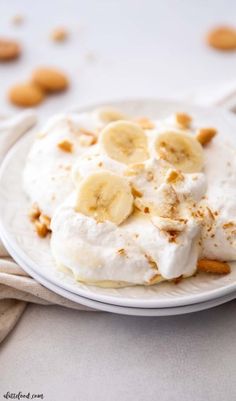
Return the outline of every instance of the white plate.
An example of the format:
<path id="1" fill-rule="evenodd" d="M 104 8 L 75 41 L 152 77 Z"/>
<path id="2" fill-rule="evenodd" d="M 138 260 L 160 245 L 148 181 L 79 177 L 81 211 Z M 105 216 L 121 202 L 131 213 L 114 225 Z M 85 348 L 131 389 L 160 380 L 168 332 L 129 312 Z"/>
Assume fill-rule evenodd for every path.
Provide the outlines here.
<path id="1" fill-rule="evenodd" d="M 45 280 L 45 286 L 54 285 L 68 292 L 93 300 L 118 306 L 136 308 L 169 308 L 200 303 L 224 296 L 236 291 L 236 268 L 232 268 L 232 273 L 226 276 L 200 275 L 183 281 L 176 285 L 169 283 L 165 283 L 151 287 L 129 287 L 121 289 L 104 289 L 97 287 L 84 285 L 75 281 L 72 276 L 58 272 L 51 257 L 48 239 L 43 240 L 38 238 L 35 234 L 27 216 L 29 205 L 21 186 L 21 177 L 26 155 L 34 137 L 30 134 L 21 139 L 11 150 L 3 163 L 0 174 L 0 231 L 5 240 L 6 246 L 12 249 L 15 259 L 20 258 L 22 267 L 30 267 L 31 271 L 38 275 Z M 112 102 L 109 103 L 129 114 L 140 115 L 147 115 L 151 117 L 164 117 L 175 111 L 187 111 L 203 125 L 214 125 L 232 138 L 236 129 L 236 120 L 230 113 L 216 109 L 202 109 L 198 107 L 176 102 L 168 102 L 160 100 L 143 100 Z M 97 107 L 102 105 L 94 105 L 87 108 Z"/>

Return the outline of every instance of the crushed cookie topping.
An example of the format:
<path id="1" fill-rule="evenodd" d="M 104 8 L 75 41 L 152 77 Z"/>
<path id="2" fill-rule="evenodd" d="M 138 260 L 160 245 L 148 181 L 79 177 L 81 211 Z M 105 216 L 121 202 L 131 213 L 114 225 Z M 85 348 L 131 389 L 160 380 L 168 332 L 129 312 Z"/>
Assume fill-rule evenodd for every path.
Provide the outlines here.
<path id="1" fill-rule="evenodd" d="M 205 231 L 205 235 L 203 231 L 203 235 L 206 236 L 206 238 L 210 235 L 214 234 L 215 228 L 215 215 L 213 211 L 207 206 L 204 207 L 200 206 L 196 212 L 195 217 L 200 220 L 200 222 Z"/>
<path id="2" fill-rule="evenodd" d="M 36 231 L 39 237 L 43 238 L 47 236 L 51 231 L 50 226 L 51 221 L 50 217 L 42 213 L 40 209 L 37 204 L 33 204 L 28 214 L 30 220 L 34 225 Z"/>
<path id="3" fill-rule="evenodd" d="M 132 194 L 134 197 L 134 198 L 138 197 L 139 198 L 143 196 L 143 193 L 136 188 L 135 186 L 131 185 L 131 190 Z"/>
<path id="4" fill-rule="evenodd" d="M 134 213 L 137 212 L 142 212 L 143 211 L 141 207 L 141 205 L 139 205 L 136 203 L 134 203 L 133 211 Z"/>
<path id="5" fill-rule="evenodd" d="M 230 221 L 231 222 L 228 222 L 224 224 L 223 225 L 223 229 L 227 229 L 234 228 L 235 227 L 235 223 Z"/>
<path id="6" fill-rule="evenodd" d="M 145 130 L 154 129 L 155 127 L 154 123 L 149 119 L 146 117 L 142 117 L 140 118 L 139 118 L 135 120 L 141 127 L 142 128 Z"/>
<path id="7" fill-rule="evenodd" d="M 78 139 L 80 146 L 84 146 L 86 147 L 91 146 L 97 143 L 97 138 L 95 136 L 83 134 L 81 135 L 80 135 Z"/>
<path id="8" fill-rule="evenodd" d="M 35 221 L 35 223 L 34 223 L 36 231 L 39 237 L 44 238 L 48 235 L 49 232 L 45 224 L 44 224 L 39 221 Z"/>
<path id="9" fill-rule="evenodd" d="M 120 255 L 125 256 L 126 254 L 126 252 L 124 248 L 120 248 L 122 249 L 118 249 L 117 253 Z"/>
<path id="10" fill-rule="evenodd" d="M 229 221 L 222 226 L 225 231 L 226 236 L 227 235 L 226 239 L 232 246 L 235 242 L 236 232 L 236 223 Z"/>
<path id="11" fill-rule="evenodd" d="M 162 281 L 162 278 L 160 274 L 156 274 L 148 281 L 148 285 L 153 285 L 158 283 Z"/>
<path id="12" fill-rule="evenodd" d="M 153 216 L 151 220 L 153 224 L 157 227 L 162 231 L 173 232 L 173 231 L 180 232 L 184 230 L 186 226 L 188 220 L 186 219 L 173 219 L 164 217 L 154 216 Z"/>
<path id="13" fill-rule="evenodd" d="M 33 204 L 30 210 L 29 211 L 28 215 L 31 221 L 33 222 L 39 218 L 41 213 L 41 212 L 37 204 Z"/>
<path id="14" fill-rule="evenodd" d="M 201 128 L 198 132 L 196 136 L 196 138 L 203 146 L 207 144 L 214 138 L 217 133 L 217 130 L 214 128 Z"/>
<path id="15" fill-rule="evenodd" d="M 207 210 L 209 215 L 212 220 L 215 220 L 215 216 L 211 209 L 208 207 L 206 207 Z"/>
<path id="16" fill-rule="evenodd" d="M 184 180 L 184 176 L 183 175 L 180 171 L 176 170 L 172 170 L 168 171 L 168 172 L 166 176 L 166 182 L 169 183 L 173 184 L 179 181 L 183 181 Z"/>
<path id="17" fill-rule="evenodd" d="M 51 218 L 48 216 L 44 214 L 41 214 L 39 218 L 39 221 L 46 226 L 48 230 L 50 230 Z"/>
<path id="18" fill-rule="evenodd" d="M 138 163 L 134 164 L 128 167 L 127 168 L 124 172 L 124 175 L 127 176 L 135 176 L 139 174 L 145 169 L 145 165 L 142 163 Z"/>
<path id="19" fill-rule="evenodd" d="M 148 182 L 150 182 L 154 180 L 154 175 L 152 171 L 147 171 L 147 173 L 146 178 Z"/>
<path id="20" fill-rule="evenodd" d="M 186 113 L 176 113 L 175 116 L 176 121 L 178 125 L 179 125 L 183 128 L 189 128 L 191 124 L 192 120 L 191 116 L 190 116 Z"/>
<path id="21" fill-rule="evenodd" d="M 149 264 L 153 269 L 157 269 L 157 265 L 156 263 L 150 255 L 146 254 L 144 255 L 147 260 Z"/>
<path id="22" fill-rule="evenodd" d="M 171 242 L 169 243 L 176 242 L 177 237 L 179 236 L 180 232 L 175 230 L 169 230 L 169 231 L 167 230 L 166 232 L 169 238 L 168 237 L 168 241 Z"/>
<path id="23" fill-rule="evenodd" d="M 173 187 L 171 186 L 166 187 L 168 188 L 163 189 L 163 196 L 162 200 L 159 204 L 157 209 L 157 213 L 160 217 L 164 217 L 175 218 L 177 214 L 177 210 L 180 203 L 180 202 L 176 193 Z"/>
<path id="24" fill-rule="evenodd" d="M 225 262 L 216 260 L 202 259 L 197 262 L 197 270 L 203 272 L 207 273 L 220 274 L 229 274 L 231 270 L 229 264 Z"/>
<path id="25" fill-rule="evenodd" d="M 63 151 L 68 153 L 72 153 L 73 149 L 73 143 L 70 141 L 66 139 L 62 140 L 57 144 L 57 146 L 58 148 Z"/>

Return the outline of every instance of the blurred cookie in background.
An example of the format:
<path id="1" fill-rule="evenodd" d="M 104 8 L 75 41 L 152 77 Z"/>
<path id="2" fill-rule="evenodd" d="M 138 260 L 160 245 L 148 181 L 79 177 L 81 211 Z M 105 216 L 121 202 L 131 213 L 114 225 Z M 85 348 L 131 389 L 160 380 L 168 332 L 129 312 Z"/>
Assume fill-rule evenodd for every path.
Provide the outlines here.
<path id="1" fill-rule="evenodd" d="M 61 71 L 55 68 L 44 67 L 40 67 L 36 69 L 35 69 L 32 75 L 32 82 L 38 86 L 43 90 L 50 93 L 55 92 L 59 92 L 64 91 L 68 88 L 69 84 L 69 81 L 66 75 Z"/>
<path id="2" fill-rule="evenodd" d="M 35 106 L 39 104 L 43 101 L 44 97 L 44 93 L 40 88 L 35 85 L 31 83 L 25 83 L 21 84 L 17 84 L 11 87 L 11 88 L 8 93 L 8 98 L 12 104 L 17 106 L 24 107 L 31 107 Z"/>
<path id="3" fill-rule="evenodd" d="M 21 45 L 17 41 L 10 39 L 4 38 L 0 38 L 0 61 L 5 62 L 13 61 L 14 60 L 18 58 L 21 54 Z"/>
<path id="4" fill-rule="evenodd" d="M 60 42 L 58 43 L 65 42 L 68 38 L 69 34 L 67 30 L 63 27 L 58 27 L 53 30 L 50 36 L 51 40 L 55 42 Z"/>
<path id="5" fill-rule="evenodd" d="M 209 32 L 207 36 L 207 41 L 208 45 L 215 49 L 223 51 L 231 51 L 236 50 L 236 29 L 226 26 L 220 26 L 222 27 L 217 27 Z"/>

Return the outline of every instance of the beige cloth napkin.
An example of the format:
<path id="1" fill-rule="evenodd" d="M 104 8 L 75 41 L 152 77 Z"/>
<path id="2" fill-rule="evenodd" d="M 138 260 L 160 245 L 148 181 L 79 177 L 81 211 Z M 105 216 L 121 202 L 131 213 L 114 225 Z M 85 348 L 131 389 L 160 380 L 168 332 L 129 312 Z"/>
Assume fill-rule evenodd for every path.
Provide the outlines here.
<path id="1" fill-rule="evenodd" d="M 28 302 L 31 302 L 46 305 L 56 304 L 71 308 L 89 311 L 93 310 L 68 300 L 47 289 L 36 281 L 26 273 L 11 259 L 0 240 L 0 342 L 4 339 L 14 326 L 24 311 Z M 7 152 L 16 140 L 36 124 L 36 115 L 31 111 L 26 111 L 13 118 L 0 119 L 0 163 Z M 214 104 L 235 111 L 236 99 L 236 83 L 232 82 L 221 87 L 216 87 L 206 88 L 201 93 L 185 95 L 183 99 L 199 104 L 203 104 L 209 106 Z"/>
<path id="2" fill-rule="evenodd" d="M 4 339 L 13 328 L 21 316 L 29 302 L 45 305 L 60 305 L 65 307 L 87 311 L 91 311 L 93 309 L 78 304 L 58 295 L 44 287 L 31 277 L 18 265 L 13 261 L 4 246 L 0 239 L 0 342 Z M 27 132 L 30 128 L 34 126 L 36 122 L 36 115 L 31 111 L 27 111 L 21 113 L 15 117 L 9 118 L 0 118 L 0 163 L 9 149 L 16 141 L 20 137 Z"/>

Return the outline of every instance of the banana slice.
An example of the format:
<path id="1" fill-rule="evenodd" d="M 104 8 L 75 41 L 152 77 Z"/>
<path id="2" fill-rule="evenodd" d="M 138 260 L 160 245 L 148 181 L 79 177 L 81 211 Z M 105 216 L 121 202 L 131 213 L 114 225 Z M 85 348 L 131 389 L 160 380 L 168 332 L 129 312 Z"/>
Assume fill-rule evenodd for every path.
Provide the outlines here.
<path id="1" fill-rule="evenodd" d="M 103 130 L 100 137 L 101 142 L 100 142 L 105 152 L 113 159 L 126 164 L 130 164 L 144 161 L 149 158 L 147 147 L 147 140 L 146 136 L 144 132 L 139 126 L 134 123 L 126 121 L 116 121 L 118 122 L 113 122 L 107 125 Z"/>
<path id="2" fill-rule="evenodd" d="M 171 131 L 167 131 L 159 134 L 155 142 L 155 149 L 159 158 L 163 159 L 167 161 L 185 173 L 192 173 L 201 171 L 203 166 L 203 149 L 200 143 L 192 136 L 190 134 Z"/>
<path id="3" fill-rule="evenodd" d="M 80 212 L 86 215 L 94 218 L 99 222 L 110 221 L 118 225 L 122 223 L 131 213 L 133 209 L 133 196 L 131 192 L 131 187 L 126 179 L 108 171 L 104 171 L 93 173 L 82 180 L 77 190 L 76 211 Z"/>

